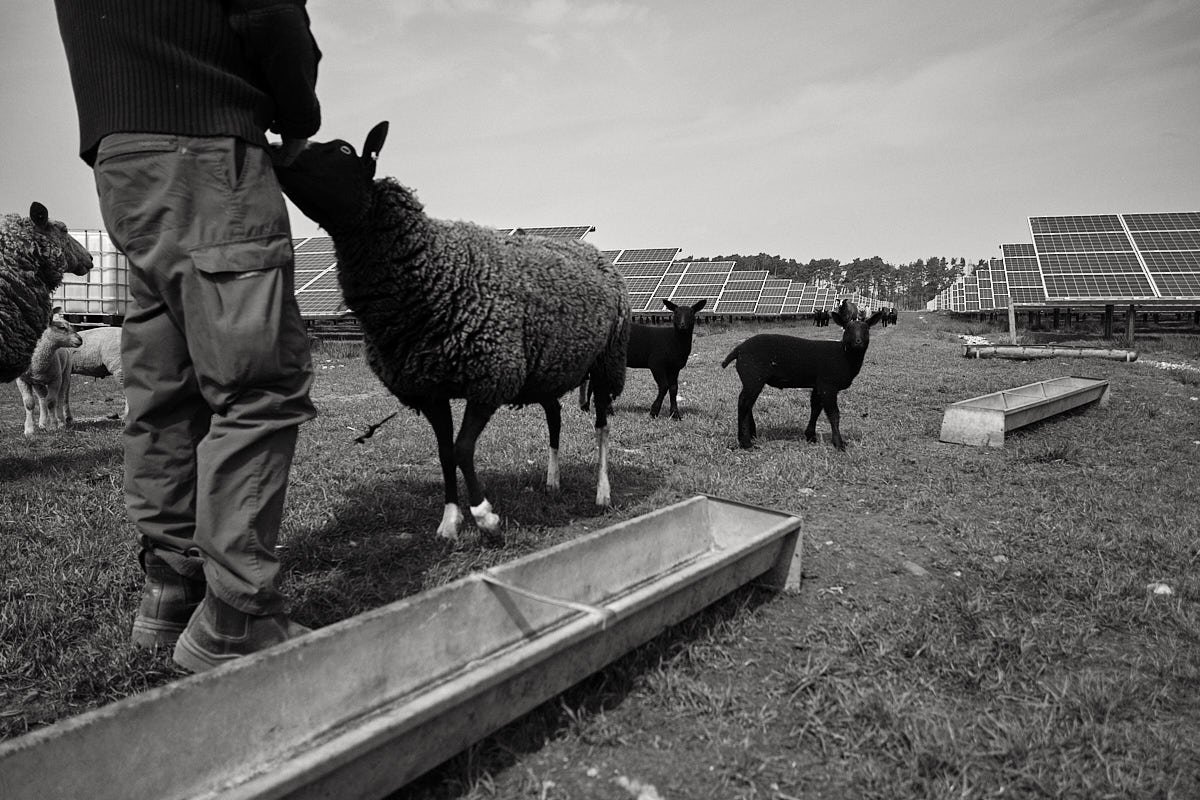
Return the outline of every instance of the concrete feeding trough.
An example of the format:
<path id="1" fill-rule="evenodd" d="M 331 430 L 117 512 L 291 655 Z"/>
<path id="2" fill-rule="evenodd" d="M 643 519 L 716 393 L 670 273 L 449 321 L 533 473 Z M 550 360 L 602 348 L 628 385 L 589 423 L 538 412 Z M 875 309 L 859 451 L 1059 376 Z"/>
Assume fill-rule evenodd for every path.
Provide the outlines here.
<path id="1" fill-rule="evenodd" d="M 947 407 L 944 413 L 940 436 L 940 441 L 961 444 L 1003 447 L 1005 435 L 1016 429 L 1095 401 L 1102 406 L 1107 405 L 1109 398 L 1109 382 L 1105 380 L 1072 376 L 1056 378 L 996 392 L 957 402 Z"/>
<path id="2" fill-rule="evenodd" d="M 796 588 L 800 575 L 800 519 L 785 513 L 706 496 L 697 496 L 318 630 L 277 647 L 75 717 L 0 745 L 0 782 L 5 800 L 60 797 L 117 798 L 375 798 L 384 796 L 735 589 L 756 579 L 777 589 Z"/>
<path id="3" fill-rule="evenodd" d="M 1078 358 L 1085 357 L 1131 362 L 1137 360 L 1138 354 L 1137 350 L 1056 345 L 1000 345 L 969 343 L 964 345 L 964 356 L 970 358 L 1001 358 L 1023 360 L 1029 360 L 1041 358 L 1070 357 Z"/>

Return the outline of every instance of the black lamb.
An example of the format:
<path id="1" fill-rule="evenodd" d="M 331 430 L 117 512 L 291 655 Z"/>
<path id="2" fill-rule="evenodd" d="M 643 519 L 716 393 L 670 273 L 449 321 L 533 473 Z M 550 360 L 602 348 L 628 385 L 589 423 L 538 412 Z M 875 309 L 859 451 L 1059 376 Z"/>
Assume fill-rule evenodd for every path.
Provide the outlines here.
<path id="1" fill-rule="evenodd" d="M 559 489 L 560 397 L 589 377 L 597 398 L 595 424 L 600 457 L 596 504 L 609 506 L 607 409 L 623 387 L 631 311 L 623 278 L 594 246 L 536 236 L 509 236 L 475 224 L 430 219 L 413 193 L 391 178 L 375 179 L 376 161 L 388 128 L 383 122 L 369 133 L 361 156 L 345 141 L 311 144 L 289 167 L 277 169 L 282 187 L 298 208 L 332 235 L 338 259 L 338 277 L 346 303 L 363 327 L 367 362 L 382 382 L 402 403 L 424 414 L 434 429 L 445 486 L 445 507 L 438 535 L 455 539 L 462 516 L 458 506 L 457 469 L 465 479 L 472 514 L 485 536 L 498 539 L 499 523 L 474 468 L 476 440 L 500 406 L 538 404 L 545 409 L 550 441 L 547 488 Z M 467 399 L 461 426 L 455 439 L 450 400 Z"/>
<path id="2" fill-rule="evenodd" d="M 631 327 L 628 346 L 627 367 L 649 369 L 657 385 L 658 393 L 650 408 L 650 416 L 656 418 L 660 413 L 665 396 L 670 393 L 670 418 L 677 420 L 683 419 L 677 404 L 678 378 L 690 355 L 696 316 L 706 303 L 705 298 L 691 305 L 682 307 L 664 298 L 662 304 L 673 313 L 671 326 L 653 326 L 634 323 Z M 588 410 L 590 387 L 586 381 L 580 388 L 580 407 Z"/>
<path id="3" fill-rule="evenodd" d="M 811 388 L 811 413 L 804 437 L 810 442 L 816 441 L 815 425 L 823 408 L 831 426 L 833 445 L 840 450 L 846 449 L 839 427 L 840 415 L 837 403 L 838 392 L 848 388 L 861 369 L 869 343 L 869 328 L 879 322 L 883 311 L 878 311 L 865 321 L 858 319 L 853 303 L 845 303 L 830 315 L 843 329 L 842 341 L 819 341 L 779 334 L 761 334 L 753 336 L 736 346 L 721 364 L 723 368 L 734 361 L 742 386 L 738 401 L 738 443 L 743 448 L 749 448 L 756 435 L 753 407 L 764 386 L 779 388 Z"/>

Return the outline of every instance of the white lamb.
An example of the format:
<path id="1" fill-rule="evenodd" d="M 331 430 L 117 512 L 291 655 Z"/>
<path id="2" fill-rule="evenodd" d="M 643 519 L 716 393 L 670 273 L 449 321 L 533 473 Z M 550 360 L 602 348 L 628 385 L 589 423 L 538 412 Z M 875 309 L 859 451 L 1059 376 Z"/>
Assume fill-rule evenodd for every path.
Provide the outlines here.
<path id="1" fill-rule="evenodd" d="M 35 344 L 29 366 L 24 373 L 15 379 L 21 394 L 25 411 L 24 436 L 33 436 L 37 428 L 54 429 L 60 426 L 69 427 L 72 421 L 69 402 L 70 384 L 70 350 L 81 345 L 82 339 L 71 324 L 62 316 L 60 308 L 54 307 L 49 325 Z M 35 400 L 39 408 L 39 421 L 35 427 L 33 415 Z"/>
<path id="2" fill-rule="evenodd" d="M 124 381 L 121 357 L 121 328 L 116 326 L 101 326 L 79 331 L 82 342 L 81 347 L 69 352 L 70 373 L 98 378 L 113 376 L 124 390 Z M 128 416 L 128 401 L 126 400 L 122 416 Z"/>

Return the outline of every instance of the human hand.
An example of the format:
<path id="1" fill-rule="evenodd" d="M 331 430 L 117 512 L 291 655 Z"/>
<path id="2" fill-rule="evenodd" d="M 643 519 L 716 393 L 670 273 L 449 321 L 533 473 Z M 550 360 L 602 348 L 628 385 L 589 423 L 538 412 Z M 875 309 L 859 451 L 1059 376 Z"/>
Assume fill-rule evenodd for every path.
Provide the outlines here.
<path id="1" fill-rule="evenodd" d="M 272 160 L 276 166 L 289 166 L 307 146 L 308 138 L 284 138 L 280 143 L 271 145 Z"/>

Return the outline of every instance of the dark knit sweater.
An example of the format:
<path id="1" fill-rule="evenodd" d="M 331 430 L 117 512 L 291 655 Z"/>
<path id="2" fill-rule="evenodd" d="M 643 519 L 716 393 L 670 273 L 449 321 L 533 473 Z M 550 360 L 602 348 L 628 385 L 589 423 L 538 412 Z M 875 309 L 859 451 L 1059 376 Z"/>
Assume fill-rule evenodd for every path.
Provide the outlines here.
<path id="1" fill-rule="evenodd" d="M 92 166 L 99 141 L 109 133 L 161 133 L 199 136 L 228 134 L 265 147 L 268 128 L 286 138 L 307 138 L 318 131 L 321 115 L 315 91 L 319 54 L 302 0 L 55 0 L 78 112 L 81 157 Z"/>

